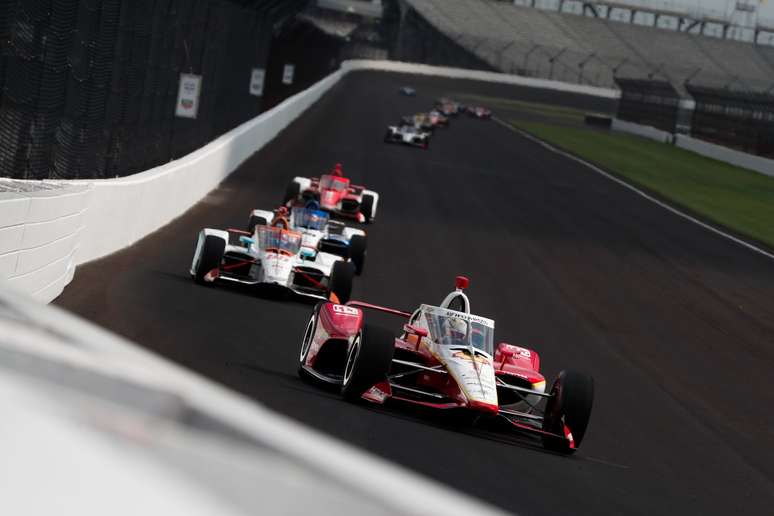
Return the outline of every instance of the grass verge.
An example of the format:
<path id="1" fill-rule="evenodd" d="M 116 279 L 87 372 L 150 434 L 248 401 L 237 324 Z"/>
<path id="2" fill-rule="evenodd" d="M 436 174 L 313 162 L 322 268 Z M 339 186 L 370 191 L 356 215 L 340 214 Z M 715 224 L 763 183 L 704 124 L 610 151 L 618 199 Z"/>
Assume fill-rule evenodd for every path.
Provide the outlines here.
<path id="1" fill-rule="evenodd" d="M 763 243 L 774 249 L 774 178 L 707 158 L 669 145 L 626 134 L 552 125 L 543 123 L 509 120 L 512 125 L 564 150 L 568 151 L 638 186 L 642 187 L 675 204 L 683 207 L 705 219 L 726 227 L 736 233 Z"/>

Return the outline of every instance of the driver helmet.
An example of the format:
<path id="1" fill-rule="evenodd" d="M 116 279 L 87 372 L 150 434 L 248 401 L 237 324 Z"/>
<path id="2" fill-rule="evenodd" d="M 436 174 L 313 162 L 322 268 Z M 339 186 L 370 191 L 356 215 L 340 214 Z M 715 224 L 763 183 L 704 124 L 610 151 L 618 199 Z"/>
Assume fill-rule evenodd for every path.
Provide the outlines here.
<path id="1" fill-rule="evenodd" d="M 307 202 L 304 207 L 308 210 L 314 210 L 316 211 L 320 209 L 320 203 L 316 200 L 313 199 L 308 201 Z"/>
<path id="2" fill-rule="evenodd" d="M 452 317 L 446 320 L 446 334 L 450 337 L 454 339 L 464 339 L 467 334 L 467 322 L 462 319 Z"/>
<path id="3" fill-rule="evenodd" d="M 275 212 L 275 218 L 282 217 L 286 217 L 289 215 L 289 211 L 287 207 L 283 206 L 280 206 Z"/>
<path id="4" fill-rule="evenodd" d="M 477 324 L 471 323 L 470 334 L 470 339 L 473 346 L 480 349 L 483 349 L 485 344 L 485 334 L 482 328 Z"/>
<path id="5" fill-rule="evenodd" d="M 332 173 L 332 175 L 340 177 L 343 177 L 343 168 L 341 163 L 336 163 L 334 169 Z"/>

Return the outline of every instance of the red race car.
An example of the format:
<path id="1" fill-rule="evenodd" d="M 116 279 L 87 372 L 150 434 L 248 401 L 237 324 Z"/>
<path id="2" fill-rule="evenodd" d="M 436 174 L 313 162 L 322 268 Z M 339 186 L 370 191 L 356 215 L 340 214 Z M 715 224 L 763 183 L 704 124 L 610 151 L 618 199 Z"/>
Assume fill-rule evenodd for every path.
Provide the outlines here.
<path id="1" fill-rule="evenodd" d="M 321 209 L 342 217 L 352 218 L 362 223 L 370 223 L 374 221 L 376 215 L 379 198 L 379 194 L 362 186 L 352 185 L 349 179 L 344 176 L 341 163 L 336 165 L 333 171 L 318 178 L 295 177 L 288 186 L 283 203 L 289 207 L 296 205 L 303 206 L 306 202 L 313 200 L 318 201 Z"/>
<path id="2" fill-rule="evenodd" d="M 573 453 L 581 444 L 588 424 L 593 403 L 594 383 L 590 376 L 570 370 L 560 372 L 549 392 L 545 392 L 545 380 L 539 371 L 540 360 L 536 351 L 503 342 L 494 347 L 494 321 L 470 313 L 470 301 L 464 291 L 468 284 L 467 277 L 457 277 L 455 289 L 438 306 L 422 304 L 411 313 L 354 301 L 341 305 L 334 301 L 322 302 L 315 307 L 302 338 L 299 368 L 300 377 L 322 384 L 341 386 L 342 397 L 351 401 L 365 401 L 373 403 L 402 402 L 448 411 L 465 411 L 476 419 L 487 418 L 504 420 L 513 429 L 540 436 L 545 448 L 567 454 Z M 365 322 L 367 312 L 372 310 L 392 314 L 406 320 L 397 331 L 390 331 Z"/>
<path id="3" fill-rule="evenodd" d="M 492 117 L 492 113 L 489 109 L 479 106 L 473 107 L 468 107 L 467 112 L 470 116 L 475 118 L 482 119 L 489 119 Z"/>

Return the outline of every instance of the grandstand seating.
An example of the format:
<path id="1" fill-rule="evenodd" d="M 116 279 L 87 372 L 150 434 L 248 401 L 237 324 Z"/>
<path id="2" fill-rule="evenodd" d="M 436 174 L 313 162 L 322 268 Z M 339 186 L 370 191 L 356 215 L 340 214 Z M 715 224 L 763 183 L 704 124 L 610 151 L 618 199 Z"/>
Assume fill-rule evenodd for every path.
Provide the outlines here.
<path id="1" fill-rule="evenodd" d="M 735 83 L 739 86 L 752 89 L 768 89 L 774 82 L 774 48 L 634 24 L 543 10 L 490 0 L 405 0 L 431 24 L 495 68 L 535 76 L 606 86 L 614 85 L 614 74 L 621 77 L 660 77 L 680 86 L 687 80 L 714 85 Z"/>

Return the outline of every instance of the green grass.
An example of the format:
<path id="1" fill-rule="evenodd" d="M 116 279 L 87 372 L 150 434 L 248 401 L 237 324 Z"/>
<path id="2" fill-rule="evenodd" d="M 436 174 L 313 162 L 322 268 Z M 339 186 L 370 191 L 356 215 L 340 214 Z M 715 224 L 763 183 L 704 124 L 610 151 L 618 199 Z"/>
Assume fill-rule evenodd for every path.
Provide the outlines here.
<path id="1" fill-rule="evenodd" d="M 655 193 L 661 197 L 687 209 L 704 218 L 726 227 L 737 233 L 774 247 L 774 178 L 707 158 L 669 145 L 630 135 L 539 123 L 511 120 L 511 124 L 541 139 L 593 163 L 614 174 Z"/>

